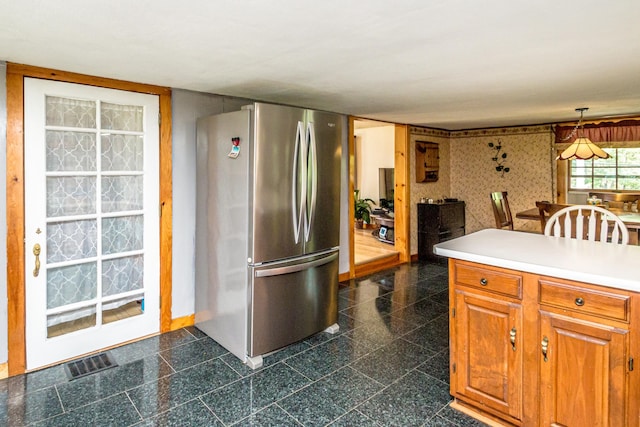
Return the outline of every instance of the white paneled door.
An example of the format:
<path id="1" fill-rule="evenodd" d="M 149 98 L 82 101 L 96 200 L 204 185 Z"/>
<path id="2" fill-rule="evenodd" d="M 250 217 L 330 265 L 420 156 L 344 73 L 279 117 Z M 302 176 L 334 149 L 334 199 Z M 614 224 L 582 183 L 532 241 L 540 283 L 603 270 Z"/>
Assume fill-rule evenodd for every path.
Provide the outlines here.
<path id="1" fill-rule="evenodd" d="M 84 354 L 159 331 L 159 100 L 157 96 L 74 84 L 27 78 L 24 85 L 25 185 L 25 249 L 26 343 L 27 369 L 32 369 Z"/>

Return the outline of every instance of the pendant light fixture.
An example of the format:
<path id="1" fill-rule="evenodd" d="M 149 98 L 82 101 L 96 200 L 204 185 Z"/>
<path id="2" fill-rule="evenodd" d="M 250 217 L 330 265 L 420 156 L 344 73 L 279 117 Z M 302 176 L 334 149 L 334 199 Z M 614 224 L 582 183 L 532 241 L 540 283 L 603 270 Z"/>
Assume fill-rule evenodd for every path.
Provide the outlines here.
<path id="1" fill-rule="evenodd" d="M 577 139 L 556 158 L 560 160 L 575 160 L 573 159 L 587 160 L 595 157 L 604 159 L 609 158 L 609 154 L 603 150 L 586 137 L 585 138 L 580 132 Z M 575 108 L 577 109 L 575 111 L 580 113 L 580 118 L 578 123 L 576 126 L 565 140 L 572 138 L 578 130 L 582 130 L 582 123 L 584 111 L 588 110 L 588 107 Z"/>

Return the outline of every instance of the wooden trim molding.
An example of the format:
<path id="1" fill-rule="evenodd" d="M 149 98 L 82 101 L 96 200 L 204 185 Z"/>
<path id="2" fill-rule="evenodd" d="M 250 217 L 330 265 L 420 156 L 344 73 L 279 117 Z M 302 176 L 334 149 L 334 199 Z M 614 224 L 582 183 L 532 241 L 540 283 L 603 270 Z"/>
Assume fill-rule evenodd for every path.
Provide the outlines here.
<path id="1" fill-rule="evenodd" d="M 350 115 L 348 123 L 348 168 L 349 172 L 348 195 L 348 210 L 349 214 L 348 225 L 349 267 L 349 274 L 350 278 L 355 278 L 355 257 L 354 244 L 355 240 L 354 233 L 354 220 L 355 210 L 354 206 L 355 170 L 356 160 L 355 158 L 354 117 Z"/>
<path id="2" fill-rule="evenodd" d="M 172 190 L 171 129 L 171 88 L 110 79 L 19 64 L 7 63 L 7 166 L 6 170 L 7 188 L 6 200 L 7 208 L 7 243 L 8 351 L 8 375 L 22 374 L 26 368 L 25 328 L 24 225 L 24 106 L 24 77 L 30 77 L 102 87 L 155 95 L 159 96 L 160 116 L 160 200 L 161 207 L 160 236 L 160 292 L 161 298 L 160 331 L 165 332 L 171 329 L 172 279 Z"/>
<path id="3" fill-rule="evenodd" d="M 171 320 L 170 325 L 170 330 L 172 331 L 183 328 L 189 326 L 193 326 L 195 323 L 195 314 L 190 315 L 177 318 Z"/>
<path id="4" fill-rule="evenodd" d="M 410 250 L 410 218 L 409 214 L 410 210 L 409 171 L 410 167 L 409 162 L 409 141 L 408 126 L 395 124 L 395 144 L 394 177 L 395 181 L 394 196 L 394 220 L 395 249 L 400 253 L 399 262 L 404 263 L 411 261 Z"/>
<path id="5" fill-rule="evenodd" d="M 2 363 L 4 364 L 0 364 L 0 380 L 8 377 L 8 363 Z"/>

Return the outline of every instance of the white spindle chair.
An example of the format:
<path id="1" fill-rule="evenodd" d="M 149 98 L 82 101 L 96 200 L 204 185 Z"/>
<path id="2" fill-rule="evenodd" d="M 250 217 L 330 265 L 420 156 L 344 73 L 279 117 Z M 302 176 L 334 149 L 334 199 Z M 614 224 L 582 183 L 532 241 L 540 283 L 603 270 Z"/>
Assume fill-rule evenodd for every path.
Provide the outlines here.
<path id="1" fill-rule="evenodd" d="M 610 242 L 618 244 L 627 244 L 629 240 L 629 233 L 624 223 L 618 216 L 603 208 L 598 206 L 582 205 L 573 205 L 564 208 L 552 215 L 547 221 L 544 231 L 545 236 L 553 236 L 569 238 L 574 237 L 581 240 L 597 241 L 608 242 L 610 237 Z"/>

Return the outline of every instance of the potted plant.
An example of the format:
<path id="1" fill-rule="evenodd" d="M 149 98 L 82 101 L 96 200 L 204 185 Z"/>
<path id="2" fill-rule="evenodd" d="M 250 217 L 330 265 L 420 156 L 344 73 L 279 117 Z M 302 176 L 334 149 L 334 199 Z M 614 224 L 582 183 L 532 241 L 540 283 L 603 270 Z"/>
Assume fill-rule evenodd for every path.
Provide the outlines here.
<path id="1" fill-rule="evenodd" d="M 371 221 L 370 215 L 371 211 L 371 207 L 370 203 L 374 203 L 372 199 L 367 198 L 361 199 L 359 195 L 359 190 L 354 190 L 354 214 L 355 224 L 356 228 L 363 228 L 365 223 L 369 224 Z"/>

